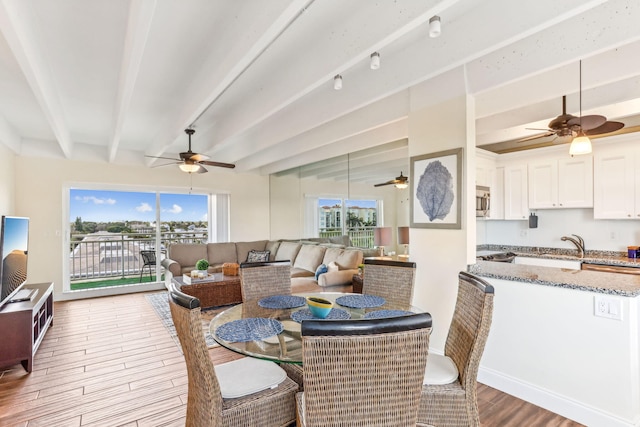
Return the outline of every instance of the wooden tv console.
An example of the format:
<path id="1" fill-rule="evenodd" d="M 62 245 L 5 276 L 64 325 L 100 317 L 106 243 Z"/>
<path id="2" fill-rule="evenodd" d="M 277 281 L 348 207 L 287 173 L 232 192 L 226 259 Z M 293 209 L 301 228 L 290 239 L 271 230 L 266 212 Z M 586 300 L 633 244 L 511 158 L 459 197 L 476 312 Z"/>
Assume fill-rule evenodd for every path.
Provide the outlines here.
<path id="1" fill-rule="evenodd" d="M 38 289 L 37 293 L 32 300 L 5 304 L 0 310 L 0 341 L 2 348 L 0 352 L 0 367 L 8 366 L 20 362 L 27 372 L 31 372 L 33 367 L 33 358 L 46 332 L 53 322 L 53 282 L 37 284 L 25 284 L 22 288 L 31 289 Z"/>

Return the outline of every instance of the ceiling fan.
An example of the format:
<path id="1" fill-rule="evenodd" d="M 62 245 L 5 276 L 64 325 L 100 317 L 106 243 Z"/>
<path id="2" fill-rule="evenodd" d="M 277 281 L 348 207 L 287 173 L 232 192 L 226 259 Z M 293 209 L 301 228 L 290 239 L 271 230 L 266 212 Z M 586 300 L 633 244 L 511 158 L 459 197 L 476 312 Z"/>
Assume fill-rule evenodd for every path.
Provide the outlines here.
<path id="1" fill-rule="evenodd" d="M 384 183 L 375 184 L 374 187 L 377 187 L 389 185 L 395 185 L 397 189 L 398 188 L 402 189 L 408 187 L 408 177 L 403 176 L 402 171 L 401 172 L 400 176 L 399 176 L 392 180 L 388 181 Z"/>
<path id="2" fill-rule="evenodd" d="M 209 171 L 202 165 L 230 168 L 235 168 L 234 164 L 210 161 L 208 160 L 208 156 L 201 154 L 192 152 L 191 147 L 191 136 L 195 133 L 195 129 L 185 129 L 185 133 L 187 133 L 189 140 L 188 151 L 180 153 L 180 159 L 176 159 L 172 158 L 155 156 L 145 156 L 145 157 L 161 159 L 174 160 L 174 162 L 157 166 L 164 166 L 173 164 L 177 164 L 182 171 L 189 173 L 205 173 Z"/>
<path id="3" fill-rule="evenodd" d="M 577 117 L 566 113 L 566 94 L 562 98 L 562 114 L 549 122 L 548 129 L 544 129 L 526 128 L 530 130 L 541 130 L 546 132 L 519 139 L 517 142 L 523 142 L 556 135 L 552 142 L 559 138 L 563 139 L 563 142 L 569 142 L 574 137 L 582 134 L 590 136 L 608 133 L 616 131 L 624 127 L 624 123 L 613 121 L 608 121 L 605 116 L 597 115 L 589 115 Z"/>

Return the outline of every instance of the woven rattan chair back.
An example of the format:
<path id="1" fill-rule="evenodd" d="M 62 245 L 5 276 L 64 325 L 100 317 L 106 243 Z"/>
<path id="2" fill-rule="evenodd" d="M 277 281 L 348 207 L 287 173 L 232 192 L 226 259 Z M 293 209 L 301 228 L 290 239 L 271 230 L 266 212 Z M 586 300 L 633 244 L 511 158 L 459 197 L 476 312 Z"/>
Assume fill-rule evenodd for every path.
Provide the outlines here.
<path id="1" fill-rule="evenodd" d="M 240 272 L 242 299 L 246 301 L 252 300 L 274 295 L 291 295 L 291 265 L 289 261 L 275 261 L 273 262 L 247 263 L 242 263 L 239 270 Z"/>
<path id="2" fill-rule="evenodd" d="M 295 419 L 295 394 L 298 388 L 297 384 L 288 378 L 274 388 L 231 399 L 223 399 L 213 364 L 209 357 L 203 333 L 200 315 L 200 303 L 198 299 L 181 292 L 171 283 L 169 293 L 169 304 L 176 331 L 182 347 L 187 367 L 188 386 L 186 427 L 250 426 L 281 427 L 289 426 Z"/>
<path id="3" fill-rule="evenodd" d="M 404 304 L 411 304 L 414 290 L 416 264 L 412 262 L 406 262 L 386 260 L 372 260 L 368 259 L 364 261 L 363 294 L 375 295 L 380 296 L 390 301 L 395 301 Z"/>
<path id="4" fill-rule="evenodd" d="M 169 301 L 170 309 L 175 328 L 181 344 L 187 367 L 188 385 L 186 426 L 222 426 L 222 412 L 223 400 L 220 392 L 220 388 L 213 365 L 209 357 L 203 335 L 200 314 L 200 303 L 198 299 L 185 294 L 177 290 L 172 283 L 169 293 Z"/>
<path id="5" fill-rule="evenodd" d="M 457 299 L 451 324 L 445 345 L 445 355 L 451 358 L 458 369 L 459 377 L 454 383 L 442 385 L 424 385 L 418 417 L 418 422 L 447 427 L 480 426 L 477 402 L 477 376 L 480 362 L 488 336 L 492 319 L 494 288 L 484 280 L 467 272 L 460 272 Z"/>
<path id="6" fill-rule="evenodd" d="M 303 321 L 302 326 L 304 379 L 305 390 L 297 396 L 299 426 L 343 426 L 347 425 L 378 426 L 415 426 L 417 410 L 426 363 L 431 325 L 431 317 L 427 312 L 416 315 L 385 319 L 354 321 Z"/>
<path id="7" fill-rule="evenodd" d="M 480 278 L 462 271 L 459 275 L 459 286 L 456 304 L 451 324 L 445 346 L 445 355 L 449 356 L 457 366 L 461 382 L 465 388 L 471 387 L 475 389 L 478 370 L 481 358 L 488 336 L 492 319 L 494 290 L 492 286 Z"/>

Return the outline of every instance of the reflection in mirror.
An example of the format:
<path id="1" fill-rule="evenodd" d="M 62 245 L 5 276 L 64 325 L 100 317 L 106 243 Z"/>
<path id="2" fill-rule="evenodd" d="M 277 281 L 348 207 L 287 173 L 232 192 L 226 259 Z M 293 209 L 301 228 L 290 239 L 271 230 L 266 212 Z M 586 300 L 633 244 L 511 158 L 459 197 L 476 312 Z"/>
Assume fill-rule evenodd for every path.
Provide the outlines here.
<path id="1" fill-rule="evenodd" d="M 384 247 L 388 255 L 404 249 L 397 241 L 397 227 L 409 226 L 409 188 L 398 188 L 394 185 L 375 186 L 393 180 L 401 174 L 408 177 L 409 165 L 407 138 L 370 148 L 324 159 L 272 174 L 270 180 L 271 239 L 281 239 L 330 238 L 336 242 L 345 235 L 349 236 L 349 244 L 364 248 L 373 248 L 373 231 L 375 227 L 391 227 L 393 231 L 392 245 Z"/>

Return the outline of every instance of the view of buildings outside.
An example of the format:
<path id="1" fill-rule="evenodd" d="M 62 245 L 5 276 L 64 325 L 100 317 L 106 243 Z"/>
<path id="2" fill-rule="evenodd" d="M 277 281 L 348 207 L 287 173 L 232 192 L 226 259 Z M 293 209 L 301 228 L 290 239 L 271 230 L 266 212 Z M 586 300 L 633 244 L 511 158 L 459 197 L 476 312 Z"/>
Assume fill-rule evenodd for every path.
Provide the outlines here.
<path id="1" fill-rule="evenodd" d="M 141 254 L 143 250 L 155 251 L 156 247 L 160 247 L 160 257 L 164 257 L 164 250 L 169 242 L 175 241 L 200 243 L 208 240 L 208 195 L 160 193 L 160 241 L 156 242 L 156 193 L 79 189 L 71 189 L 69 196 L 70 246 L 69 269 L 71 281 L 102 279 L 112 277 L 131 278 L 132 283 L 138 279 L 142 280 L 141 270 L 144 264 Z"/>
<path id="2" fill-rule="evenodd" d="M 353 244 L 362 247 L 372 247 L 373 243 L 373 230 L 377 225 L 377 201 L 373 200 L 346 200 L 338 199 L 320 198 L 318 201 L 318 218 L 319 222 L 318 226 L 321 237 L 328 237 L 337 236 L 345 234 L 349 235 Z"/>

